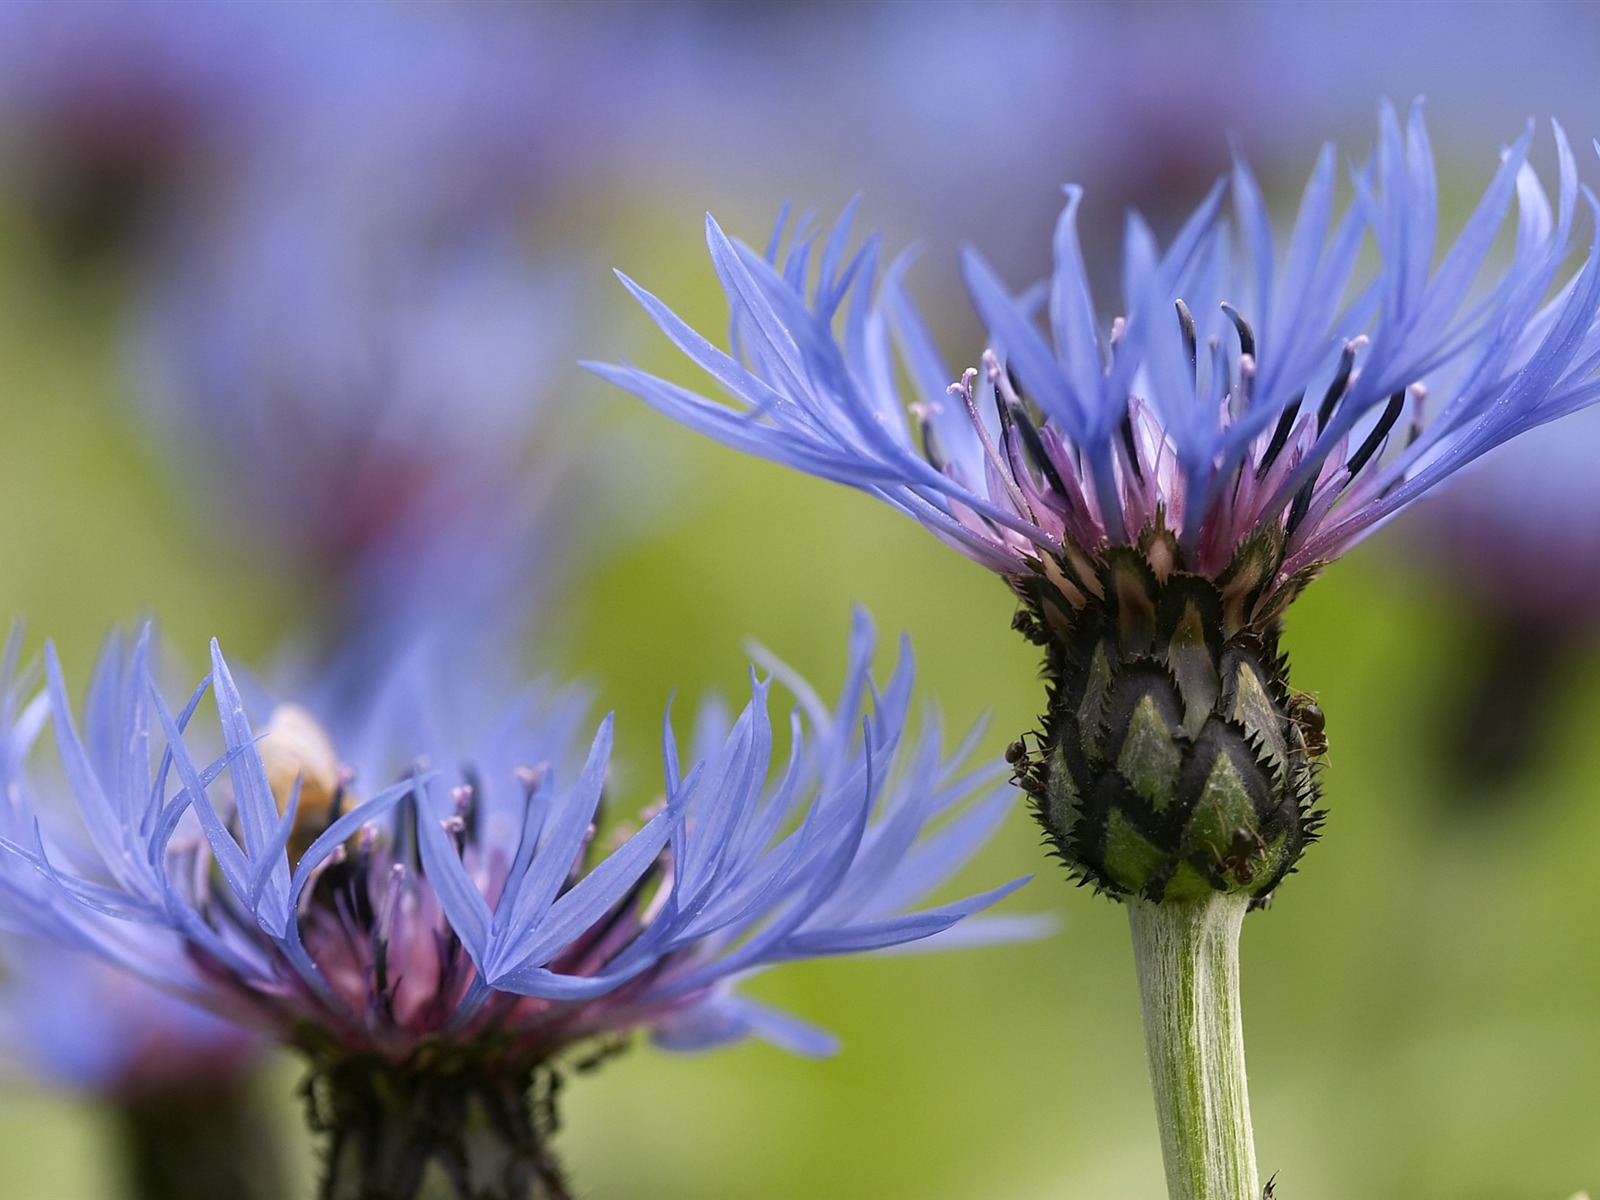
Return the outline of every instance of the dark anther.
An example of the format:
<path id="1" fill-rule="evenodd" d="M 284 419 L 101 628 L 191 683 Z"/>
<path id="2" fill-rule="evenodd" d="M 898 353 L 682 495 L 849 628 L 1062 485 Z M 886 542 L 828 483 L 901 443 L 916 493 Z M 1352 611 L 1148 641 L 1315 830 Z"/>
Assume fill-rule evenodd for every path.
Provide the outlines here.
<path id="1" fill-rule="evenodd" d="M 1223 312 L 1234 326 L 1238 334 L 1242 354 L 1255 357 L 1255 343 L 1253 331 L 1248 323 L 1242 316 L 1231 304 L 1223 302 L 1220 307 Z"/>
<path id="2" fill-rule="evenodd" d="M 1314 477 L 1307 481 L 1297 492 L 1291 505 L 1285 531 L 1286 536 L 1292 536 L 1298 526 L 1307 514 L 1314 490 L 1316 481 Z"/>
<path id="3" fill-rule="evenodd" d="M 583 932 L 562 953 L 562 958 L 570 962 L 581 960 L 597 945 L 605 941 L 627 921 L 637 917 L 647 896 L 660 884 L 663 876 L 662 858 L 657 857 L 620 900 L 599 920 Z"/>
<path id="4" fill-rule="evenodd" d="M 464 823 L 464 838 L 470 842 L 477 842 L 480 805 L 479 801 L 482 793 L 482 784 L 481 777 L 476 768 L 470 765 L 463 765 L 463 774 L 465 785 L 468 790 L 467 802 L 461 812 Z"/>
<path id="5" fill-rule="evenodd" d="M 1024 392 L 1020 381 L 1009 362 L 1005 366 L 1005 372 L 1008 383 L 1013 393 L 1019 397 L 1024 397 Z"/>
<path id="6" fill-rule="evenodd" d="M 1135 437 L 1130 413 L 1124 413 L 1120 428 L 1128 462 L 1136 480 L 1141 483 L 1144 479 L 1137 451 Z"/>
<path id="7" fill-rule="evenodd" d="M 411 803 L 403 803 L 399 809 L 393 835 L 393 857 L 396 862 L 404 863 L 413 869 L 421 872 L 417 825 L 418 816 L 416 799 L 413 795 Z"/>
<path id="8" fill-rule="evenodd" d="M 1341 355 L 1335 377 L 1326 393 L 1318 412 L 1317 431 L 1320 434 L 1327 424 L 1336 405 L 1347 389 L 1355 358 L 1355 349 L 1347 344 Z"/>
<path id="9" fill-rule="evenodd" d="M 1374 428 L 1358 450 L 1346 463 L 1352 479 L 1378 451 L 1398 418 L 1403 406 L 1406 394 L 1403 389 L 1392 395 L 1385 410 Z"/>
<path id="10" fill-rule="evenodd" d="M 1009 402 L 997 389 L 995 399 L 995 406 L 1001 429 L 1002 443 L 1008 447 L 1015 422 L 1013 406 Z"/>
<path id="11" fill-rule="evenodd" d="M 1192 369 L 1197 372 L 1197 335 L 1195 323 L 1192 314 L 1184 301 L 1179 299 L 1175 304 L 1181 332 Z"/>
<path id="12" fill-rule="evenodd" d="M 381 996 L 387 997 L 390 983 L 388 972 L 388 939 L 381 937 L 373 938 L 373 966 L 375 991 Z"/>
<path id="13" fill-rule="evenodd" d="M 1278 421 L 1265 453 L 1258 467 L 1257 474 L 1258 478 L 1265 475 L 1287 442 L 1304 400 L 1303 390 L 1290 405 L 1284 409 Z"/>
<path id="14" fill-rule="evenodd" d="M 919 421 L 923 453 L 926 460 L 936 471 L 943 473 L 948 460 L 942 455 L 931 420 L 924 416 Z"/>
<path id="15" fill-rule="evenodd" d="M 1248 409 L 1251 373 L 1242 371 L 1237 382 L 1234 377 L 1232 360 L 1221 347 L 1218 337 L 1209 337 L 1207 343 L 1213 366 L 1214 377 L 1225 381 L 1231 412 L 1238 413 Z"/>
<path id="16" fill-rule="evenodd" d="M 1020 436 L 1028 456 L 1044 476 L 1049 486 L 1059 495 L 1065 497 L 1068 491 L 1053 462 L 1047 453 L 1037 428 L 1027 413 L 1021 406 L 1002 399 L 998 407 L 1002 420 Z"/>

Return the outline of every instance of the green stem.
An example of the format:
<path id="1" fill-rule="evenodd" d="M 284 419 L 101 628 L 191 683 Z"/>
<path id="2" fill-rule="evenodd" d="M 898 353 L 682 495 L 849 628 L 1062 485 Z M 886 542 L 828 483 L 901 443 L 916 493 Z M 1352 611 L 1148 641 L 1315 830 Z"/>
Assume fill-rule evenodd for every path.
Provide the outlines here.
<path id="1" fill-rule="evenodd" d="M 143 1200 L 211 1200 L 217 1196 L 244 1200 L 279 1200 L 289 1194 L 277 1157 L 269 1114 L 257 1103 L 248 1081 L 225 1078 L 210 1088 L 170 1089 L 125 1097 L 115 1107 L 128 1194 Z"/>
<path id="2" fill-rule="evenodd" d="M 1199 900 L 1155 904 L 1136 899 L 1128 902 L 1150 1067 L 1170 1200 L 1259 1200 L 1261 1193 L 1254 1153 L 1246 1081 L 1238 967 L 1239 933 L 1250 897 L 1217 893 Z"/>
<path id="3" fill-rule="evenodd" d="M 377 1057 L 356 1057 L 330 1063 L 315 1070 L 306 1087 L 312 1127 L 328 1135 L 320 1200 L 571 1200 L 563 1174 L 546 1143 L 554 1129 L 555 1073 L 531 1067 L 511 1068 L 496 1063 L 439 1061 L 424 1055 L 401 1065 Z"/>

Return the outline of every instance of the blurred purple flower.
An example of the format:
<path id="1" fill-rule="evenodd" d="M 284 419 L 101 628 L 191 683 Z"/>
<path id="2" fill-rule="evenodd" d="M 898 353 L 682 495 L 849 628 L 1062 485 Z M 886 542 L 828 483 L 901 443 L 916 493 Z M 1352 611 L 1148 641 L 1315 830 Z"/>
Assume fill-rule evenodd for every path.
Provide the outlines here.
<path id="1" fill-rule="evenodd" d="M 253 1070 L 259 1047 L 259 1038 L 162 992 L 98 959 L 48 940 L 11 937 L 3 944 L 4 979 L 0 986 L 0 1047 L 12 1065 L 45 1082 L 107 1097 L 131 1097 L 215 1083 L 221 1077 L 243 1078 Z M 0 670 L 0 836 L 27 841 L 31 836 L 33 816 L 24 805 L 33 791 L 24 759 L 47 713 L 37 701 L 19 707 L 20 694 L 27 681 L 17 677 L 20 634 L 12 634 Z"/>
<path id="2" fill-rule="evenodd" d="M 298 6 L 241 3 L 218 6 L 128 2 L 81 7 L 17 6 L 0 15 L 0 112 L 39 163 L 94 175 L 101 160 L 141 160 L 161 200 L 141 213 L 140 355 L 162 441 L 191 510 L 277 549 L 270 569 L 325 586 L 324 617 L 312 631 L 319 650 L 336 645 L 359 676 L 414 636 L 448 642 L 453 653 L 504 656 L 558 574 L 556 502 L 578 503 L 583 467 L 553 445 L 548 398 L 559 388 L 557 351 L 578 310 L 571 279 L 536 243 L 556 241 L 561 200 L 587 185 L 638 109 L 635 64 L 626 53 L 590 55 L 594 26 L 552 10 L 418 5 Z M 537 484 L 527 469 L 538 440 L 544 453 Z"/>
<path id="3" fill-rule="evenodd" d="M 271 88 L 271 60 L 277 43 L 263 10 L 237 5 L 190 6 L 125 3 L 85 5 L 8 5 L 0 10 L 0 120 L 9 131 L 17 158 L 12 167 L 37 194 L 39 210 L 53 223 L 71 226 L 115 217 L 118 207 L 138 203 L 141 192 L 165 189 L 173 176 L 195 171 L 206 157 L 240 135 Z"/>
<path id="4" fill-rule="evenodd" d="M 99 1104 L 114 1133 L 126 1195 L 137 1200 L 205 1200 L 222 1194 L 244 1200 L 278 1200 L 287 1195 L 275 1137 L 256 1101 L 255 1089 L 265 1043 L 257 1034 L 175 998 L 99 958 L 36 938 L 7 938 L 3 946 L 6 981 L 0 988 L 0 1059 L 7 1070 Z"/>
<path id="5" fill-rule="evenodd" d="M 1489 454 L 1419 507 L 1401 542 L 1412 566 L 1431 566 L 1447 578 L 1457 600 L 1500 623 L 1558 641 L 1577 642 L 1600 633 L 1600 473 L 1594 468 L 1600 453 L 1600 411 L 1588 410 L 1547 429 L 1537 430 Z"/>
<path id="6" fill-rule="evenodd" d="M 364 176 L 401 192 L 424 190 L 457 204 L 506 206 L 519 197 L 562 190 L 591 170 L 606 130 L 618 129 L 626 90 L 607 85 L 616 69 L 608 60 L 586 64 L 578 27 L 531 9 L 388 4 L 295 6 L 266 3 L 207 4 L 112 2 L 89 5 L 12 5 L 0 13 L 0 121 L 12 128 L 28 174 L 45 192 L 45 207 L 96 209 L 122 189 L 175 193 L 213 190 L 230 176 L 270 157 L 290 174 Z"/>
<path id="7" fill-rule="evenodd" d="M 39 904 L 44 889 L 37 885 L 15 905 L 0 905 L 0 1026 L 0 1069 L 51 1087 L 73 1091 L 104 1106 L 118 1130 L 129 1195 L 174 1200 L 228 1194 L 246 1200 L 274 1200 L 283 1193 L 274 1138 L 255 1121 L 251 1093 L 264 1048 L 262 1036 L 172 996 L 84 950 L 81 940 L 57 923 L 34 924 L 24 915 Z M 18 633 L 7 643 L 0 683 L 0 837 L 30 842 L 36 819 L 46 819 L 62 840 L 63 852 L 76 858 L 93 854 L 81 831 L 27 808 L 26 798 L 35 793 L 24 760 L 46 714 L 38 701 L 17 707 L 27 679 L 17 679 Z"/>
<path id="8" fill-rule="evenodd" d="M 547 473 L 530 482 L 536 430 L 549 433 L 550 365 L 573 306 L 563 278 L 535 271 L 513 225 L 503 221 L 438 227 L 433 210 L 381 191 L 279 182 L 265 169 L 230 205 L 174 227 L 156 269 L 141 350 L 157 425 L 184 465 L 181 477 L 210 520 L 220 511 L 275 546 L 289 563 L 319 575 L 331 586 L 340 636 L 393 645 L 414 634 L 460 635 L 495 644 L 532 612 L 555 560 L 553 529 L 560 470 L 546 446 Z"/>
<path id="9" fill-rule="evenodd" d="M 1071 4 L 941 2 L 767 7 L 728 20 L 726 6 L 699 7 L 724 19 L 661 21 L 660 42 L 671 49 L 680 133 L 661 141 L 679 159 L 691 155 L 711 177 L 699 194 L 748 203 L 755 185 L 768 197 L 865 192 L 893 238 L 914 237 L 940 254 L 976 229 L 988 230 L 983 248 L 1004 274 L 1025 271 L 1054 214 L 1053 189 L 1068 178 L 1082 185 L 1085 263 L 1095 284 L 1115 282 L 1118 225 L 1125 207 L 1137 206 L 1159 235 L 1176 232 L 1186 202 L 1228 165 L 1230 142 L 1242 147 L 1273 198 L 1292 181 L 1308 129 L 1360 137 L 1377 96 L 1425 93 L 1433 106 L 1436 138 L 1449 150 L 1477 154 L 1483 127 L 1508 127 L 1534 113 L 1556 115 L 1572 129 L 1600 126 L 1600 106 L 1587 82 L 1589 55 L 1600 21 L 1586 6 L 1536 0 L 1484 0 L 1471 6 L 1471 21 L 1452 5 L 1394 5 L 1372 0 L 1291 6 L 1267 0 L 1221 0 L 1201 6 L 1086 0 Z M 1482 86 L 1488 62 L 1495 63 L 1496 88 Z"/>
<path id="10" fill-rule="evenodd" d="M 45 941 L 11 938 L 4 944 L 5 982 L 0 988 L 0 1051 L 12 1068 L 43 1083 L 105 1099 L 133 1101 L 189 1091 L 211 1091 L 248 1081 L 257 1068 L 261 1047 L 260 1036 L 171 996 L 96 957 Z"/>
<path id="11" fill-rule="evenodd" d="M 1560 707 L 1600 634 L 1600 478 L 1593 466 L 1600 449 L 1600 410 L 1590 409 L 1496 449 L 1418 507 L 1415 518 L 1380 543 L 1393 569 L 1429 576 L 1446 590 L 1442 600 L 1465 621 L 1470 640 L 1455 653 L 1444 694 L 1427 710 L 1437 717 L 1437 749 L 1454 812 L 1468 802 L 1490 803 L 1507 795 L 1503 787 L 1537 765 L 1562 727 Z"/>

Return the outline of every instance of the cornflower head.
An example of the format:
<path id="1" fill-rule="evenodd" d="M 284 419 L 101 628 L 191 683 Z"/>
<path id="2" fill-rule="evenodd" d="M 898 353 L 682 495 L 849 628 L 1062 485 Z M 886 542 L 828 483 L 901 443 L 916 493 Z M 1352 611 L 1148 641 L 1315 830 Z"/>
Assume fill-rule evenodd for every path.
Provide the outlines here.
<path id="1" fill-rule="evenodd" d="M 191 1200 L 227 1194 L 246 1200 L 278 1200 L 287 1193 L 275 1138 L 255 1086 L 266 1048 L 261 1035 L 176 998 L 96 956 L 38 937 L 9 937 L 0 943 L 0 1077 L 63 1091 L 98 1106 L 112 1132 L 126 1196 Z"/>
<path id="2" fill-rule="evenodd" d="M 1096 314 L 1075 228 L 1080 192 L 1071 188 L 1055 234 L 1055 270 L 1045 285 L 1015 296 L 974 251 L 963 258 L 966 287 L 992 338 L 977 367 L 953 373 L 907 295 L 903 255 L 880 275 L 877 237 L 850 252 L 852 205 L 824 238 L 805 221 L 785 245 L 783 220 L 763 255 L 708 227 L 711 256 L 731 306 L 731 353 L 717 349 L 631 280 L 623 280 L 663 331 L 734 400 L 733 408 L 626 365 L 591 368 L 680 422 L 737 448 L 868 491 L 918 520 L 942 541 L 1004 577 L 1021 600 L 1016 626 L 1044 650 L 1050 700 L 1039 732 L 1009 752 L 1051 841 L 1076 876 L 1120 898 L 1187 900 L 1225 892 L 1264 902 L 1316 832 L 1323 716 L 1310 698 L 1290 687 L 1279 642 L 1283 610 L 1329 561 L 1467 462 L 1518 433 L 1583 406 L 1600 394 L 1600 270 L 1594 247 L 1576 270 L 1569 262 L 1580 189 L 1573 153 L 1557 127 L 1558 184 L 1552 202 L 1527 160 L 1533 127 L 1509 147 L 1456 240 L 1440 252 L 1437 181 L 1419 105 L 1405 122 L 1386 104 L 1373 153 L 1350 173 L 1352 197 L 1340 208 L 1335 151 L 1322 150 L 1286 237 L 1274 232 L 1260 188 L 1241 158 L 1163 249 L 1136 214 L 1128 219 L 1123 255 L 1123 314 L 1106 323 Z M 1504 263 L 1491 254 L 1509 221 L 1512 245 Z"/>
<path id="3" fill-rule="evenodd" d="M 270 5 L 226 5 L 186 14 L 180 7 L 110 0 L 94 12 L 12 5 L 0 13 L 0 116 L 17 151 L 16 171 L 48 227 L 78 249 L 105 243 L 107 234 L 135 241 L 172 201 L 222 191 L 269 159 L 297 174 L 381 176 L 399 192 L 449 195 L 451 204 L 505 206 L 567 190 L 592 176 L 596 145 L 625 132 L 628 90 L 617 79 L 636 65 L 629 55 L 593 52 L 581 27 L 533 11 L 441 10 L 424 13 L 385 4 L 312 14 Z"/>
<path id="4" fill-rule="evenodd" d="M 1589 411 L 1551 428 L 1537 431 L 1485 457 L 1430 499 L 1397 542 L 1449 580 L 1454 599 L 1510 629 L 1572 645 L 1600 632 L 1600 537 L 1593 536 L 1600 511 L 1600 483 L 1591 468 L 1600 440 L 1600 411 Z"/>
<path id="5" fill-rule="evenodd" d="M 1463 621 L 1471 640 L 1453 656 L 1454 670 L 1438 703 L 1437 758 L 1447 780 L 1452 813 L 1461 810 L 1458 801 L 1492 802 L 1506 797 L 1505 787 L 1537 764 L 1548 750 L 1571 685 L 1600 636 L 1600 484 L 1591 467 L 1600 441 L 1600 409 L 1591 409 L 1497 449 L 1439 490 L 1393 538 L 1379 539 L 1392 569 L 1428 576 Z"/>
<path id="6" fill-rule="evenodd" d="M 11 1068 L 40 1082 L 97 1097 L 134 1099 L 193 1090 L 212 1091 L 222 1079 L 245 1080 L 253 1071 L 259 1055 L 260 1038 L 234 1024 L 172 997 L 90 955 L 63 949 L 54 942 L 15 938 L 4 943 L 5 985 L 0 990 L 0 1046 Z"/>
<path id="7" fill-rule="evenodd" d="M 526 619 L 555 572 L 560 487 L 548 382 L 542 364 L 570 317 L 561 271 L 529 255 L 509 217 L 445 218 L 415 192 L 397 197 L 363 181 L 308 180 L 261 165 L 260 174 L 230 202 L 188 214 L 154 259 L 139 347 L 163 448 L 182 456 L 198 510 L 220 525 L 226 517 L 275 553 L 290 573 L 322 586 L 334 613 L 328 643 L 369 645 L 361 669 L 374 675 L 394 648 L 421 633 L 495 648 Z"/>
<path id="8" fill-rule="evenodd" d="M 732 721 L 715 705 L 701 715 L 689 760 L 665 723 L 663 792 L 632 831 L 600 828 L 612 726 L 608 716 L 583 755 L 574 753 L 582 706 L 567 697 L 527 694 L 481 725 L 450 679 L 422 657 L 399 663 L 365 712 L 320 721 L 302 706 L 279 704 L 259 718 L 215 645 L 207 680 L 178 703 L 151 680 L 149 635 L 103 654 L 81 719 L 74 718 L 53 652 L 47 655 L 47 686 L 4 735 L 25 749 L 48 711 L 62 770 L 94 855 L 68 854 L 36 789 L 14 799 L 32 827 L 0 839 L 0 882 L 9 922 L 99 953 L 176 995 L 262 1029 L 310 1056 L 314 1118 L 332 1133 L 327 1195 L 355 1180 L 386 1195 L 412 1196 L 431 1160 L 463 1195 L 567 1194 L 543 1140 L 549 1124 L 526 1098 L 535 1079 L 553 1087 L 558 1065 L 607 1051 L 636 1029 L 673 1048 L 697 1048 L 754 1034 L 805 1054 L 831 1049 L 827 1036 L 736 993 L 739 976 L 782 961 L 889 947 L 939 934 L 1021 883 L 955 902 L 920 908 L 1002 816 L 1010 790 L 994 771 L 961 769 L 970 741 L 947 756 L 931 717 L 916 737 L 907 732 L 913 674 L 908 654 L 880 691 L 871 684 L 872 627 L 858 617 L 842 699 L 831 709 L 798 681 L 786 761 L 779 762 L 767 713 L 770 682 L 753 678 L 750 704 Z M 485 1114 L 503 1157 L 486 1167 L 464 1143 L 469 1113 Z M 218 719 L 207 737 L 204 708 Z"/>
<path id="9" fill-rule="evenodd" d="M 49 910 L 43 879 L 0 896 L 0 1016 L 0 1063 L 6 1072 L 98 1102 L 117 1129 L 129 1195 L 186 1198 L 224 1193 L 256 1200 L 275 1200 L 284 1185 L 274 1157 L 275 1141 L 260 1125 L 251 1093 L 265 1045 L 260 1035 L 168 994 L 83 949 L 71 930 L 49 919 L 31 921 Z M 47 713 L 37 700 L 20 708 L 17 700 L 29 676 L 17 677 L 20 628 L 8 641 L 0 661 L 0 817 L 0 837 L 28 839 L 32 826 L 25 756 Z M 93 850 L 63 828 L 63 843 L 80 855 Z"/>

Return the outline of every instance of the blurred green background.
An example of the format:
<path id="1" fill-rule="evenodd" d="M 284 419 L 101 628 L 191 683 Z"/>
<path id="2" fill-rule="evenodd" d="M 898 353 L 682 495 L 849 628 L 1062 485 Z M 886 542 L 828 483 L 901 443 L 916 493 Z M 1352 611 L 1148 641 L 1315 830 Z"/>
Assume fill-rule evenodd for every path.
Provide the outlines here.
<path id="1" fill-rule="evenodd" d="M 1600 1184 L 1600 874 L 1592 867 L 1600 848 L 1600 663 L 1589 648 L 1555 710 L 1554 748 L 1488 804 L 1464 807 L 1437 752 L 1479 652 L 1474 623 L 1442 584 L 1405 572 L 1386 534 L 1335 566 L 1289 613 L 1287 639 L 1295 685 L 1315 694 L 1329 718 L 1326 836 L 1243 936 L 1246 1021 L 1259 1161 L 1294 1200 L 1562 1199 Z M 1067 884 L 1021 808 L 959 882 L 969 890 L 1036 872 L 1008 910 L 1058 914 L 1060 932 L 1031 945 L 793 965 L 753 980 L 749 991 L 839 1033 L 845 1050 L 832 1061 L 803 1061 L 758 1044 L 684 1058 L 641 1047 L 567 1088 L 560 1145 L 582 1194 L 605 1200 L 859 1197 L 865 1200 L 1147 1200 L 1164 1192 L 1127 935 L 1121 909 Z M 826 691 L 839 682 L 851 605 L 868 606 L 886 642 L 904 629 L 917 647 L 921 688 L 957 730 L 988 713 L 987 756 L 1029 727 L 1043 700 L 1034 654 L 1009 628 L 1012 605 L 1005 586 L 871 499 L 703 443 L 561 363 L 540 383 L 567 393 L 602 461 L 632 481 L 610 526 L 576 529 L 583 569 L 552 606 L 528 660 L 592 683 L 599 707 L 619 714 L 618 794 L 642 805 L 657 787 L 659 713 L 675 687 L 681 711 L 711 687 L 736 696 L 745 685 L 745 638 L 756 638 Z M 170 649 L 195 664 L 212 635 L 237 657 L 265 659 L 311 597 L 300 580 L 265 569 L 247 542 L 219 536 L 173 484 L 134 414 L 124 324 L 133 274 L 116 256 L 63 269 L 23 196 L 0 206 L 0 612 L 21 615 L 36 642 L 49 635 L 81 679 L 108 624 L 156 613 Z M 712 204 L 727 226 L 758 242 L 772 212 L 772 177 L 725 198 L 704 193 L 739 176 L 736 161 L 714 182 L 661 171 L 644 191 L 609 193 L 551 209 L 546 229 L 586 241 L 599 265 L 623 265 L 703 329 L 721 326 L 723 303 L 700 247 L 699 212 Z M 118 1194 L 107 1123 L 90 1102 L 22 1086 L 0 1093 L 0 1200 L 98 1200 Z M 621 291 L 601 284 L 597 315 L 568 357 L 620 357 L 687 378 Z M 309 1193 L 314 1164 L 292 1104 L 296 1067 L 285 1060 L 265 1080 Z M 916 281 L 936 312 L 954 274 L 947 253 L 921 266 Z M 853 190 L 850 179 L 822 178 L 804 199 L 827 207 Z M 1464 177 L 1477 184 L 1495 143 L 1487 139 Z M 1325 130 L 1313 129 L 1292 159 L 1298 172 Z M 973 332 L 951 319 L 952 346 L 973 346 Z M 1042 274 L 1048 234 L 1032 239 Z"/>

